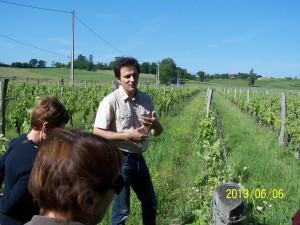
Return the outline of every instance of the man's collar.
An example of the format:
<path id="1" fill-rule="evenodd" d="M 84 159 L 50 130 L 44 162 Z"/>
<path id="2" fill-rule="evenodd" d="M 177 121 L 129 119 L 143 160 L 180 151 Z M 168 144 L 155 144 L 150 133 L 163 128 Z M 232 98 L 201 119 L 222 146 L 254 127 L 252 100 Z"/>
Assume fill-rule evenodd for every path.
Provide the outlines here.
<path id="1" fill-rule="evenodd" d="M 129 97 L 124 90 L 122 86 L 119 86 L 119 93 L 122 98 L 124 101 L 130 99 Z M 137 88 L 136 91 L 135 96 L 131 99 L 134 100 L 135 100 L 139 98 L 140 94 L 139 95 L 139 91 Z"/>

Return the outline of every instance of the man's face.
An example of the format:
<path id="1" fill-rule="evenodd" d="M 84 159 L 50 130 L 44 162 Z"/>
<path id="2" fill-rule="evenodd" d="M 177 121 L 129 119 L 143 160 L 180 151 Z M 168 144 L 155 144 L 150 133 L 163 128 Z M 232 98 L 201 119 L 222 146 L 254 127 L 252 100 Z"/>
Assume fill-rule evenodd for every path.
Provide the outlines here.
<path id="1" fill-rule="evenodd" d="M 123 88 L 128 96 L 132 98 L 133 97 L 134 97 L 136 89 L 137 89 L 138 81 L 139 77 L 138 72 L 135 66 L 122 66 L 120 72 L 120 77 L 118 78 L 118 82 Z"/>

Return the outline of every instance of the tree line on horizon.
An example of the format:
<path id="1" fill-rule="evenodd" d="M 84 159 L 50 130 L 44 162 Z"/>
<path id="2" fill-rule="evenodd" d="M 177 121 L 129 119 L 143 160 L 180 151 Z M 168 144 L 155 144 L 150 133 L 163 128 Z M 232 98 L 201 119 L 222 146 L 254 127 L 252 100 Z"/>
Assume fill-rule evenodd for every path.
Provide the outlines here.
<path id="1" fill-rule="evenodd" d="M 187 69 L 184 69 L 177 66 L 174 60 L 170 58 L 162 59 L 159 63 L 149 62 L 144 62 L 140 63 L 140 72 L 142 73 L 156 75 L 159 69 L 160 84 L 165 84 L 170 83 L 176 79 L 180 79 L 181 81 L 185 79 L 192 80 L 197 80 L 196 76 L 191 74 L 187 72 Z M 90 54 L 88 58 L 80 53 L 74 61 L 74 69 L 78 69 L 90 71 L 105 70 L 113 70 L 115 60 L 109 63 L 104 63 L 100 62 L 94 63 L 93 59 L 93 55 Z M 19 62 L 12 62 L 11 65 L 5 64 L 0 62 L 0 67 L 5 67 L 28 68 L 46 68 L 46 61 L 42 60 L 32 59 L 28 62 L 23 63 Z M 50 68 L 71 68 L 71 61 L 66 64 L 52 61 Z"/>
<path id="2" fill-rule="evenodd" d="M 178 79 L 181 83 L 185 80 L 198 80 L 199 82 L 203 82 L 214 79 L 240 79 L 249 80 L 249 85 L 252 86 L 257 78 L 261 76 L 254 73 L 253 69 L 248 73 L 240 73 L 232 75 L 227 73 L 210 75 L 205 73 L 204 71 L 200 71 L 193 75 L 185 69 L 178 67 L 175 62 L 172 58 L 166 58 L 157 63 L 151 62 L 144 62 L 140 63 L 140 72 L 147 74 L 157 75 L 159 70 L 159 79 L 161 84 L 165 84 L 178 83 Z M 90 54 L 88 58 L 80 53 L 74 61 L 74 69 L 78 69 L 90 71 L 105 70 L 113 70 L 115 60 L 109 63 L 104 63 L 100 62 L 94 63 L 92 54 Z M 12 62 L 11 65 L 5 64 L 0 62 L 0 67 L 32 68 L 46 68 L 46 61 L 32 58 L 29 62 Z M 71 68 L 71 61 L 66 64 L 59 62 L 52 61 L 50 68 Z"/>
<path id="3" fill-rule="evenodd" d="M 226 73 L 222 74 L 215 74 L 213 75 L 207 74 L 203 71 L 201 71 L 197 72 L 197 75 L 196 75 L 199 81 L 204 82 L 215 79 L 234 79 L 247 80 L 249 86 L 253 86 L 255 82 L 255 80 L 262 77 L 262 76 L 255 73 L 254 74 L 254 69 L 251 69 L 249 73 L 242 73 L 240 72 L 236 74 L 230 74 Z"/>
<path id="4" fill-rule="evenodd" d="M 28 62 L 22 62 L 24 63 L 18 62 L 12 62 L 11 65 L 5 64 L 0 62 L 0 67 L 8 67 L 25 68 L 45 68 L 46 66 L 46 61 L 42 60 L 34 59 L 34 58 L 32 59 Z"/>

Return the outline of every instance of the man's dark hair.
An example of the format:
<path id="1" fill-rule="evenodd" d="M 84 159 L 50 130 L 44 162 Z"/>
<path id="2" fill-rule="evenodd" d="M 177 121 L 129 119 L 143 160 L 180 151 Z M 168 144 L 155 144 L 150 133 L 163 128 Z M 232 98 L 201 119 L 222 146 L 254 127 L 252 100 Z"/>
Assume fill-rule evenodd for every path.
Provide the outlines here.
<path id="1" fill-rule="evenodd" d="M 127 66 L 135 66 L 139 75 L 140 71 L 140 67 L 138 62 L 135 58 L 131 57 L 117 57 L 114 64 L 114 73 L 116 78 L 120 78 L 120 71 L 122 67 Z"/>

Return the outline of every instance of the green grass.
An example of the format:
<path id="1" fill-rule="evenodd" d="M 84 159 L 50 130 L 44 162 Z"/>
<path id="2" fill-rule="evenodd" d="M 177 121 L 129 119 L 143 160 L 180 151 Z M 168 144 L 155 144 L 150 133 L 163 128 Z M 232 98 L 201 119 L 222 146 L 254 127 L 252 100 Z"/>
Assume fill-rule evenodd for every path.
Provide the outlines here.
<path id="1" fill-rule="evenodd" d="M 300 90 L 300 81 L 299 79 L 295 80 L 296 79 L 291 80 L 283 79 L 267 79 L 263 80 L 258 80 L 255 82 L 255 86 L 259 87 L 263 87 L 271 89 L 283 89 L 296 90 Z"/>
<path id="2" fill-rule="evenodd" d="M 229 163 L 240 177 L 244 187 L 250 191 L 266 189 L 267 191 L 277 189 L 282 189 L 284 194 L 284 198 L 272 199 L 255 198 L 249 199 L 249 213 L 253 214 L 253 223 L 257 224 L 280 225 L 291 224 L 291 218 L 300 207 L 299 201 L 300 197 L 299 181 L 300 167 L 300 162 L 294 158 L 292 154 L 287 151 L 288 150 L 278 144 L 278 137 L 267 128 L 256 124 L 255 119 L 243 113 L 224 98 L 217 94 L 214 98 L 220 115 L 226 140 L 226 144 L 229 154 Z M 263 207 L 263 213 L 257 212 L 257 207 Z M 269 202 L 266 205 L 263 201 Z M 273 208 L 269 208 L 270 204 Z"/>
<path id="3" fill-rule="evenodd" d="M 255 81 L 254 88 L 258 88 L 277 89 L 300 90 L 300 79 L 294 79 L 290 80 L 284 79 L 261 79 Z M 204 83 L 207 85 L 218 86 L 234 87 L 243 88 L 247 88 L 248 86 L 248 81 L 246 80 L 225 79 L 224 79 L 218 79 L 214 80 L 210 80 Z"/>

